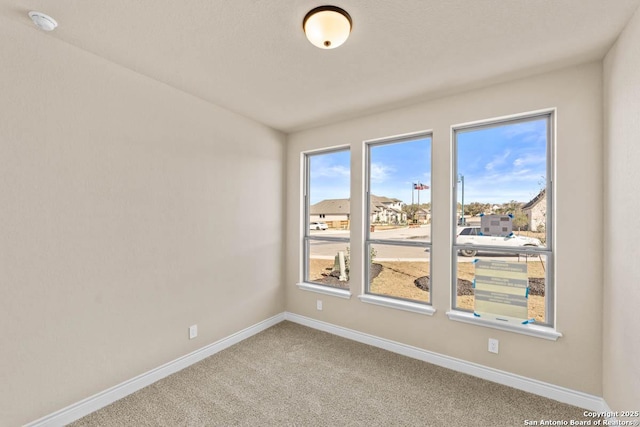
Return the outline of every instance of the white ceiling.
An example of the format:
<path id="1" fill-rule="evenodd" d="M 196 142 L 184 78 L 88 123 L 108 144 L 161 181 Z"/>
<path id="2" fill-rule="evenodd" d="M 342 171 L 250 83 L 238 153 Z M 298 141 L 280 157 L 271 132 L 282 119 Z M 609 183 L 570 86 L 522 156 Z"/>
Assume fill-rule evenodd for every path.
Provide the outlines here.
<path id="1" fill-rule="evenodd" d="M 283 131 L 290 132 L 508 79 L 602 58 L 639 5 L 640 0 L 333 0 L 329 2 L 290 0 L 109 0 L 0 0 L 0 15 L 33 26 L 26 12 L 36 10 L 49 14 L 60 22 L 57 30 L 41 37 L 53 37 L 174 87 Z M 332 4 L 346 9 L 353 18 L 353 31 L 346 43 L 335 50 L 322 50 L 310 45 L 302 31 L 302 19 L 309 10 L 323 4 Z"/>

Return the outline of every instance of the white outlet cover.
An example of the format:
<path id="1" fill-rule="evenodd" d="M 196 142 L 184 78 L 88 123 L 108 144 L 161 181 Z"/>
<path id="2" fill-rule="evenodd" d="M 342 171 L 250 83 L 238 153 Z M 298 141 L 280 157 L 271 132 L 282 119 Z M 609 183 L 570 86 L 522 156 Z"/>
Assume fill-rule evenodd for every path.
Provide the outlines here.
<path id="1" fill-rule="evenodd" d="M 320 312 L 323 308 L 323 304 L 322 300 L 317 300 L 317 310 L 320 310 Z"/>
<path id="2" fill-rule="evenodd" d="M 189 339 L 193 339 L 196 337 L 197 337 L 198 332 L 197 329 L 197 325 L 193 325 L 189 327 Z"/>
<path id="3" fill-rule="evenodd" d="M 488 346 L 488 351 L 492 353 L 496 353 L 496 355 L 499 351 L 499 341 L 496 339 L 489 339 Z"/>

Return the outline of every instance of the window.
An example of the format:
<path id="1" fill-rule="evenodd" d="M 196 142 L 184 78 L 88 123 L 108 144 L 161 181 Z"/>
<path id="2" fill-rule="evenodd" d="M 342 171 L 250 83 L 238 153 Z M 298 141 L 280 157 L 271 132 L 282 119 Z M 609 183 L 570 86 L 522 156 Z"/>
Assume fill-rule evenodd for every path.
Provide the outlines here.
<path id="1" fill-rule="evenodd" d="M 304 282 L 339 289 L 349 290 L 350 220 L 350 153 L 348 149 L 335 150 L 304 154 L 305 168 L 304 197 Z"/>
<path id="2" fill-rule="evenodd" d="M 553 326 L 553 258 L 552 231 L 553 145 L 553 112 L 545 112 L 510 119 L 457 127 L 453 128 L 454 160 L 454 205 L 452 306 L 453 310 L 473 312 L 475 316 L 514 324 L 531 323 Z"/>
<path id="3" fill-rule="evenodd" d="M 474 236 L 477 235 L 477 230 L 480 228 L 478 227 L 466 227 L 462 229 L 458 235 L 459 236 L 465 236 L 470 235 Z"/>
<path id="4" fill-rule="evenodd" d="M 366 147 L 366 207 L 365 212 L 366 238 L 365 259 L 366 294 L 374 296 L 430 305 L 431 192 L 431 135 L 423 133 L 410 136 L 367 142 Z"/>

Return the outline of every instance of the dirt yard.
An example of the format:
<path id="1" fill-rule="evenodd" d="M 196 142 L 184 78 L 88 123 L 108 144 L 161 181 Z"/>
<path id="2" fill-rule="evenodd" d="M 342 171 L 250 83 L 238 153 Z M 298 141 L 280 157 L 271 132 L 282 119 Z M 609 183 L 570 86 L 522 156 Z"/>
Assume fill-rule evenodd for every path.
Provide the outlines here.
<path id="1" fill-rule="evenodd" d="M 430 293 L 418 287 L 415 282 L 418 278 L 429 275 L 429 262 L 413 262 L 401 261 L 397 262 L 383 261 L 375 262 L 383 267 L 378 276 L 374 278 L 370 286 L 370 291 L 376 294 L 385 295 L 428 303 Z"/>
<path id="2" fill-rule="evenodd" d="M 374 276 L 370 289 L 372 293 L 425 302 L 429 302 L 429 293 L 426 291 L 416 286 L 415 282 L 418 278 L 429 275 L 429 262 L 390 262 L 382 261 L 380 262 L 375 262 L 372 268 L 372 272 Z M 315 259 L 311 259 L 309 264 L 310 270 L 309 275 L 311 281 L 345 289 L 349 289 L 349 282 L 341 282 L 335 277 L 329 275 L 333 266 L 333 260 Z"/>
<path id="3" fill-rule="evenodd" d="M 378 273 L 372 281 L 370 289 L 372 293 L 429 303 L 429 292 L 424 288 L 429 289 L 430 283 L 430 266 L 428 262 L 390 261 L 375 261 L 381 268 L 372 267 L 372 272 Z M 528 263 L 528 272 L 532 291 L 529 296 L 528 318 L 534 318 L 538 322 L 545 322 L 545 307 L 544 288 L 545 266 L 540 260 L 529 258 Z M 470 285 L 474 278 L 474 263 L 458 263 L 458 273 L 459 285 L 457 291 L 457 304 L 459 308 L 473 310 L 474 304 L 473 290 Z M 333 265 L 333 260 L 310 259 L 310 278 L 312 282 L 321 283 L 345 289 L 349 289 L 349 282 L 340 282 L 337 277 L 329 276 Z"/>
<path id="4" fill-rule="evenodd" d="M 339 277 L 331 276 L 330 273 L 332 272 L 334 261 L 329 259 L 317 259 L 311 258 L 309 264 L 309 280 L 312 282 L 319 283 L 343 289 L 349 289 L 349 281 L 340 281 Z"/>

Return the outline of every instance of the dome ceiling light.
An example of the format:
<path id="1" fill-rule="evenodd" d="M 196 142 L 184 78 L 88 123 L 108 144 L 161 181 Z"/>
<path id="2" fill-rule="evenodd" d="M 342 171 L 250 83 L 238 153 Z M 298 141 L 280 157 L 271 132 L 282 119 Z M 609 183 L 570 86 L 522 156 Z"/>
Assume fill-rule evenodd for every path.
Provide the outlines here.
<path id="1" fill-rule="evenodd" d="M 27 14 L 33 21 L 36 26 L 45 31 L 51 31 L 55 29 L 58 25 L 56 21 L 51 17 L 43 13 L 39 12 L 32 11 Z"/>
<path id="2" fill-rule="evenodd" d="M 303 21 L 303 29 L 309 41 L 314 45 L 323 49 L 332 49 L 340 46 L 348 39 L 352 26 L 352 21 L 350 15 L 344 10 L 338 7 L 332 6 L 320 6 L 308 12 Z"/>

